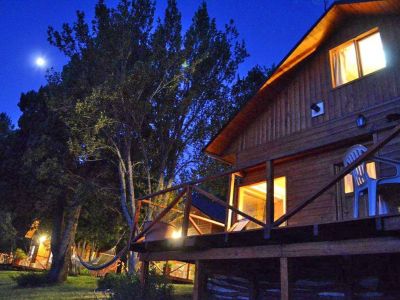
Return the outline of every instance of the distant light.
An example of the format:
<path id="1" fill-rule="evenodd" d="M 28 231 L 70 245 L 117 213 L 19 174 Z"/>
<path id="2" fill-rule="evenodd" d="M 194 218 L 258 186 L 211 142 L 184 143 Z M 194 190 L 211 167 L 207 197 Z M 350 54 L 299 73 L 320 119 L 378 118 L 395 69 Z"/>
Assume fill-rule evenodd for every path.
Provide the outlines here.
<path id="1" fill-rule="evenodd" d="M 46 241 L 47 237 L 44 235 L 43 235 L 39 237 L 39 243 L 44 243 Z"/>
<path id="2" fill-rule="evenodd" d="M 35 62 L 38 67 L 42 67 L 41 68 L 46 66 L 46 61 L 43 57 L 39 57 L 37 58 L 36 58 Z"/>
<path id="3" fill-rule="evenodd" d="M 182 237 L 182 233 L 181 230 L 174 230 L 172 234 L 172 238 L 174 239 L 178 239 Z"/>

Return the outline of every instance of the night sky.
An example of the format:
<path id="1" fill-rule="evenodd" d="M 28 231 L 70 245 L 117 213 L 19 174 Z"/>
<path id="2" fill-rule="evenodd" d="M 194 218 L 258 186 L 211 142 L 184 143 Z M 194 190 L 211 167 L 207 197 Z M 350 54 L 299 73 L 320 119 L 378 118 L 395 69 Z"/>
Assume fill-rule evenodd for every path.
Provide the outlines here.
<path id="1" fill-rule="evenodd" d="M 0 0 L 0 55 L 1 59 L 0 70 L 0 112 L 6 112 L 16 125 L 20 114 L 17 104 L 21 93 L 38 88 L 46 83 L 45 76 L 46 71 L 37 67 L 34 60 L 39 56 L 45 57 L 49 66 L 59 71 L 66 62 L 65 57 L 56 49 L 47 43 L 47 28 L 50 24 L 58 30 L 62 23 L 75 21 L 75 10 L 84 10 L 88 19 L 92 17 L 96 0 L 56 0 L 14 1 Z M 244 75 L 255 64 L 269 66 L 280 61 L 318 18 L 323 13 L 324 7 L 323 0 L 207 0 L 210 16 L 215 17 L 220 28 L 232 18 L 235 22 L 240 35 L 245 42 L 250 56 L 240 68 L 240 73 Z M 184 28 L 188 27 L 194 12 L 202 0 L 178 0 L 183 19 Z M 162 16 L 167 0 L 158 0 L 156 15 Z M 107 4 L 113 6 L 119 1 L 107 0 Z"/>

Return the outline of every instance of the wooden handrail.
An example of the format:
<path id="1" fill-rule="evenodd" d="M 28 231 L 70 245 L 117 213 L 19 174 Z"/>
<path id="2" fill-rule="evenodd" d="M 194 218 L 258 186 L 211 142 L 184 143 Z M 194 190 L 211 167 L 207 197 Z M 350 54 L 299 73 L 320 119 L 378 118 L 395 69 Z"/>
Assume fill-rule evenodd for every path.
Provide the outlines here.
<path id="1" fill-rule="evenodd" d="M 351 164 L 346 167 L 337 175 L 319 190 L 310 197 L 301 202 L 300 204 L 275 221 L 271 226 L 276 227 L 282 224 L 309 204 L 333 186 L 342 179 L 349 173 L 355 169 L 359 165 L 364 162 L 370 157 L 372 156 L 395 137 L 400 133 L 400 125 L 397 125 L 384 139 L 377 143 L 373 145 L 363 154 L 355 161 Z"/>
<path id="2" fill-rule="evenodd" d="M 226 207 L 238 214 L 253 222 L 254 223 L 263 227 L 265 227 L 266 224 L 262 222 L 232 206 L 212 194 L 208 192 L 203 190 L 200 188 L 196 186 L 193 186 L 193 190 L 194 189 L 201 194 L 202 194 L 214 202 L 216 202 L 221 205 Z"/>
<path id="3" fill-rule="evenodd" d="M 189 220 L 192 225 L 199 234 L 202 235 L 203 233 L 199 227 L 195 222 L 191 216 L 189 216 Z"/>
<path id="4" fill-rule="evenodd" d="M 193 189 L 211 200 L 242 216 L 252 222 L 265 228 L 266 230 L 281 225 L 316 199 L 342 179 L 359 165 L 371 157 L 400 133 L 400 125 L 397 125 L 384 139 L 372 146 L 354 162 L 346 167 L 337 175 L 320 189 L 311 196 L 303 201 L 297 206 L 292 209 L 272 223 L 273 218 L 273 214 L 268 215 L 268 219 L 271 224 L 266 224 L 259 220 L 241 211 L 235 207 L 229 204 L 210 193 L 196 186 L 198 184 L 242 171 L 244 169 L 254 167 L 260 165 L 260 161 L 244 167 L 232 169 L 232 170 L 179 185 L 145 196 L 137 200 L 153 204 L 147 199 L 183 188 L 176 198 L 162 211 L 142 233 L 135 237 L 134 242 L 143 236 L 158 222 L 171 210 L 178 211 L 177 209 L 173 208 L 184 195 L 189 190 Z M 193 224 L 192 218 L 202 219 L 209 222 L 224 226 L 224 224 L 195 215 L 189 213 L 191 204 L 189 200 L 189 205 L 185 206 L 183 228 L 186 233 L 189 222 Z M 273 182 L 273 162 L 270 158 L 267 162 L 269 168 L 268 175 L 269 181 Z M 270 184 L 269 191 L 273 191 L 273 184 Z M 269 204 L 270 208 L 273 207 L 273 199 Z M 199 232 L 198 228 L 194 228 Z"/>
<path id="5" fill-rule="evenodd" d="M 158 214 L 156 218 L 152 221 L 148 227 L 146 228 L 133 239 L 132 242 L 133 243 L 137 241 L 141 238 L 157 223 L 175 206 L 184 195 L 186 193 L 186 189 L 183 189 L 177 196 L 163 211 Z"/>
<path id="6" fill-rule="evenodd" d="M 190 217 L 196 219 L 204 221 L 218 226 L 222 227 L 226 226 L 222 223 L 217 221 L 204 217 L 191 213 L 190 212 Z M 138 202 L 140 202 L 158 207 L 162 208 L 166 208 L 167 206 L 160 204 L 154 203 L 148 200 L 141 200 Z M 183 211 L 179 209 L 173 208 L 171 208 L 171 212 L 172 211 L 180 213 L 183 213 Z"/>

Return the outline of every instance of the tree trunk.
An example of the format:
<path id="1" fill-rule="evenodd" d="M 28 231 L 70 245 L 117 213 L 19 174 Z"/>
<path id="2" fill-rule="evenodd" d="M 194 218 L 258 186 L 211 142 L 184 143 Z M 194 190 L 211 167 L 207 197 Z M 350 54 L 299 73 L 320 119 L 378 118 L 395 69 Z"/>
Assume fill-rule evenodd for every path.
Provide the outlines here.
<path id="1" fill-rule="evenodd" d="M 52 250 L 53 258 L 51 268 L 49 272 L 48 277 L 50 283 L 60 283 L 65 281 L 67 277 L 69 268 L 71 261 L 71 248 L 74 242 L 75 235 L 81 210 L 81 204 L 71 208 L 62 215 L 58 209 L 55 218 L 55 226 L 52 230 L 56 229 L 51 238 L 55 237 L 55 241 L 52 240 Z"/>
<path id="2" fill-rule="evenodd" d="M 131 158 L 130 147 L 129 150 L 127 154 L 128 174 L 128 192 L 130 200 L 131 208 L 132 222 L 132 226 L 134 226 L 137 224 L 133 224 L 136 213 L 136 206 L 135 193 L 133 179 L 133 171 Z M 130 251 L 128 257 L 128 270 L 129 274 L 133 274 L 135 270 L 135 266 L 136 264 L 134 252 Z"/>
<path id="3" fill-rule="evenodd" d="M 119 172 L 120 185 L 120 189 L 121 205 L 123 214 L 129 226 L 132 226 L 133 219 L 131 217 L 127 208 L 127 192 L 125 174 L 122 161 L 120 161 L 118 170 Z"/>
<path id="4" fill-rule="evenodd" d="M 130 148 L 129 146 L 129 150 L 127 154 L 128 175 L 128 189 L 129 199 L 131 207 L 131 212 L 132 220 L 134 217 L 136 212 L 135 193 L 134 185 L 133 180 L 133 171 L 131 157 Z"/>

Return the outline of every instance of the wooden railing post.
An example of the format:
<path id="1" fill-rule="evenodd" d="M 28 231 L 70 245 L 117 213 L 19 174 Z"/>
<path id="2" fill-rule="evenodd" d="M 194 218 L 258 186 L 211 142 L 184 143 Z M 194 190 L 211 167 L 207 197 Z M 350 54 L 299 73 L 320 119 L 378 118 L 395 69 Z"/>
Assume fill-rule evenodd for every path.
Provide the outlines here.
<path id="1" fill-rule="evenodd" d="M 151 228 L 155 226 L 155 224 L 156 224 L 161 221 L 164 216 L 175 206 L 184 195 L 186 193 L 186 189 L 183 189 L 169 205 L 161 212 L 160 212 L 150 224 L 150 225 L 132 239 L 132 243 L 133 243 L 137 242 L 140 238 L 144 237 L 147 232 L 151 230 Z"/>
<path id="2" fill-rule="evenodd" d="M 267 239 L 271 238 L 270 237 L 271 231 L 274 221 L 274 169 L 273 160 L 268 160 L 266 163 L 266 180 L 267 184 L 266 199 L 265 216 L 266 214 L 266 224 L 264 233 L 264 237 Z"/>
<path id="3" fill-rule="evenodd" d="M 364 153 L 352 163 L 346 167 L 338 174 L 318 191 L 308 198 L 301 202 L 295 207 L 290 210 L 274 222 L 274 227 L 278 226 L 282 224 L 305 207 L 311 203 L 320 196 L 336 184 L 340 180 L 342 179 L 353 170 L 362 163 L 372 156 L 381 149 L 400 133 L 400 123 L 383 139 L 375 144 L 374 144 Z"/>
<path id="4" fill-rule="evenodd" d="M 183 221 L 182 226 L 182 237 L 186 237 L 188 232 L 189 224 L 189 220 L 191 207 L 192 201 L 192 189 L 190 185 L 189 184 L 186 188 L 186 197 L 184 213 Z"/>
<path id="5" fill-rule="evenodd" d="M 233 172 L 231 175 L 230 173 L 228 185 L 229 189 L 228 190 L 227 201 L 229 205 L 233 206 L 235 185 L 235 175 Z M 232 211 L 228 208 L 230 207 L 226 207 L 225 229 L 225 231 L 228 231 L 230 228 L 232 224 Z"/>
<path id="6" fill-rule="evenodd" d="M 229 204 L 210 193 L 204 190 L 203 190 L 197 186 L 193 186 L 193 190 L 194 188 L 195 190 L 209 199 L 213 202 L 220 204 L 222 206 L 228 207 L 231 210 L 239 215 L 240 215 L 252 222 L 264 228 L 266 224 L 263 222 L 241 211 L 237 208 L 230 205 Z"/>

